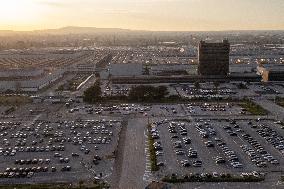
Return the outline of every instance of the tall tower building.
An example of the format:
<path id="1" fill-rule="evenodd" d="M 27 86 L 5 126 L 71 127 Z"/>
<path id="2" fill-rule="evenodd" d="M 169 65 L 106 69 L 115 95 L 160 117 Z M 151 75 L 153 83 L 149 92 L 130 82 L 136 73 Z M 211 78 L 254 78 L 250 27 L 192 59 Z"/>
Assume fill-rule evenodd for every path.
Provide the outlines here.
<path id="1" fill-rule="evenodd" d="M 222 41 L 224 42 L 220 43 L 206 43 L 205 41 L 201 41 L 199 44 L 198 57 L 198 63 L 199 61 L 198 68 L 198 74 L 201 75 L 224 75 L 224 76 L 228 75 L 229 71 L 229 62 L 230 44 L 227 39 Z"/>

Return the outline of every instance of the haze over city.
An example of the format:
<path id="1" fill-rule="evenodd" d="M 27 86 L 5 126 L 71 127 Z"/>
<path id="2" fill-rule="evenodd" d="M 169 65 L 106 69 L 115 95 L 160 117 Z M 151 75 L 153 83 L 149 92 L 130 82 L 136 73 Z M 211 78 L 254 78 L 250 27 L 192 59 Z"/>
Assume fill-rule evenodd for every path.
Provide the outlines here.
<path id="1" fill-rule="evenodd" d="M 284 5 L 283 0 L 184 0 L 83 0 L 1 0 L 0 13 L 0 30 L 32 30 L 58 28 L 68 26 L 79 26 L 103 28 L 119 28 L 141 30 L 186 31 L 240 30 L 284 30 Z"/>

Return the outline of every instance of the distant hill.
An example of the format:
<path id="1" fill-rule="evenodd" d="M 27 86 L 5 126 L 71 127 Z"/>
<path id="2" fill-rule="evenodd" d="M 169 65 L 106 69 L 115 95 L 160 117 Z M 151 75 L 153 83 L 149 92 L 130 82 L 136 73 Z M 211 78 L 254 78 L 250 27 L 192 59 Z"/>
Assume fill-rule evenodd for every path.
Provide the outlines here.
<path id="1" fill-rule="evenodd" d="M 81 27 L 70 26 L 66 27 L 57 29 L 37 30 L 33 31 L 33 32 L 37 33 L 41 33 L 58 34 L 86 34 L 103 33 L 123 33 L 130 32 L 133 30 L 115 28 L 105 28 L 87 27 Z"/>
<path id="2" fill-rule="evenodd" d="M 58 35 L 75 34 L 79 35 L 80 34 L 110 34 L 117 33 L 121 34 L 126 33 L 133 33 L 137 34 L 146 33 L 156 33 L 168 34 L 187 33 L 199 33 L 222 34 L 226 34 L 230 33 L 237 34 L 248 34 L 257 33 L 255 34 L 265 33 L 278 34 L 283 32 L 283 30 L 241 30 L 209 31 L 158 31 L 136 30 L 125 29 L 115 28 L 105 28 L 87 27 L 83 27 L 69 26 L 67 27 L 66 27 L 55 29 L 38 30 L 30 31 L 22 31 L 4 30 L 0 30 L 0 36 L 10 35 L 25 34 L 49 34 Z"/>
<path id="3" fill-rule="evenodd" d="M 57 35 L 76 34 L 98 34 L 117 33 L 126 33 L 138 31 L 139 30 L 134 30 L 115 28 L 105 28 L 87 27 L 83 27 L 67 26 L 69 27 L 65 27 L 57 29 L 36 30 L 32 31 L 22 31 L 4 30 L 0 30 L 0 35 L 8 35 L 27 34 L 50 34 Z"/>

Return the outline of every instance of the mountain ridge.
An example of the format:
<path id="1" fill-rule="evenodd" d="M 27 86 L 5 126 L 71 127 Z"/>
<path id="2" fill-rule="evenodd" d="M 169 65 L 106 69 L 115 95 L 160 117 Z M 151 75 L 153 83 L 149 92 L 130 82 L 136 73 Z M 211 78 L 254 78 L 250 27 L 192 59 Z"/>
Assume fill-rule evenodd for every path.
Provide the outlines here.
<path id="1" fill-rule="evenodd" d="M 156 33 L 163 32 L 161 33 L 174 32 L 180 33 L 193 32 L 199 32 L 203 33 L 208 32 L 218 32 L 216 33 L 223 32 L 283 32 L 284 30 L 230 30 L 210 31 L 162 31 L 142 30 L 137 30 L 118 28 L 105 28 L 91 27 L 71 26 L 67 26 L 65 27 L 58 28 L 52 29 L 44 29 L 27 31 L 7 30 L 0 30 L 0 34 L 63 34 L 61 35 L 68 34 L 85 34 L 106 33 L 121 33 L 142 32 L 151 32 Z"/>

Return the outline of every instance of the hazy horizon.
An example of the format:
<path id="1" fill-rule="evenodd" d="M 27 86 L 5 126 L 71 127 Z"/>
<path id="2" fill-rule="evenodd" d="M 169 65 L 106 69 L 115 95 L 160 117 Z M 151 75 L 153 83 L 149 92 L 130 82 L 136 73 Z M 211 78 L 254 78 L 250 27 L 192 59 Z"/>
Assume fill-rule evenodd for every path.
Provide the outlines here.
<path id="1" fill-rule="evenodd" d="M 33 32 L 51 30 L 58 30 L 72 28 L 80 28 L 85 29 L 83 28 L 98 29 L 107 29 L 105 30 L 112 29 L 123 30 L 136 31 L 155 32 L 229 32 L 233 31 L 231 32 L 237 31 L 235 32 L 250 31 L 284 31 L 284 27 L 283 29 L 238 29 L 232 30 L 228 29 L 220 30 L 155 30 L 139 29 L 121 28 L 117 28 L 111 27 L 105 28 L 93 26 L 61 26 L 63 27 L 51 28 L 40 29 L 24 30 L 14 30 L 10 29 L 4 30 L 6 29 L 0 29 L 0 31 L 4 31 L 19 32 Z"/>
<path id="2" fill-rule="evenodd" d="M 134 30 L 161 31 L 220 31 L 243 30 L 284 30 L 284 5 L 283 0 L 240 0 L 236 1 L 232 0 L 103 0 L 67 0 L 1 0 L 0 13 L 0 30 L 27 31 L 50 29 L 56 29 L 68 26 L 106 28 L 118 28 Z"/>

